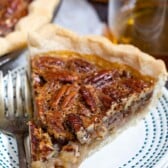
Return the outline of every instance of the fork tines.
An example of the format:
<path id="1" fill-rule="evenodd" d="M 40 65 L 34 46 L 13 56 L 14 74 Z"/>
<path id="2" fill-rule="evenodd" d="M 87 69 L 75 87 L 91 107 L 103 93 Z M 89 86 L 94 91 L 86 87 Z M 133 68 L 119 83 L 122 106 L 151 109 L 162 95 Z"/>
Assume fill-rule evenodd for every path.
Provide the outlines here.
<path id="1" fill-rule="evenodd" d="M 21 71 L 17 70 L 18 71 L 9 71 L 7 77 L 6 76 L 3 80 L 3 75 L 1 71 L 0 74 L 0 90 L 2 94 L 0 96 L 0 107 L 4 108 L 6 109 L 1 111 L 5 111 L 6 115 L 6 117 L 10 118 L 17 117 L 25 117 L 30 116 L 32 112 L 31 95 L 30 88 L 27 75 L 25 71 Z"/>

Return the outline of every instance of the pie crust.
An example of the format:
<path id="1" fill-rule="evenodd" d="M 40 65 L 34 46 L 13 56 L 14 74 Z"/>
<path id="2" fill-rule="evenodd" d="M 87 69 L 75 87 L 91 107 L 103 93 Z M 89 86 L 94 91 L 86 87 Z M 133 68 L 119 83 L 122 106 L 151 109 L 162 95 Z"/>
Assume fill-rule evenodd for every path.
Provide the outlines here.
<path id="1" fill-rule="evenodd" d="M 59 57 L 59 52 L 71 52 L 81 54 L 84 58 L 86 54 L 87 55 L 93 55 L 97 57 L 97 60 L 93 60 L 96 62 L 101 58 L 113 63 L 125 64 L 133 68 L 143 75 L 151 77 L 154 81 L 154 87 L 152 96 L 149 103 L 145 105 L 143 109 L 140 109 L 138 114 L 130 119 L 128 123 L 113 132 L 107 137 L 102 141 L 100 141 L 93 143 L 82 150 L 83 152 L 79 158 L 79 160 L 76 165 L 64 167 L 69 168 L 73 167 L 77 168 L 81 161 L 91 154 L 98 150 L 103 146 L 111 141 L 118 134 L 127 127 L 131 125 L 136 123 L 136 121 L 144 117 L 144 116 L 149 110 L 155 106 L 159 97 L 162 93 L 162 89 L 167 79 L 167 71 L 164 62 L 161 60 L 157 60 L 151 56 L 130 45 L 117 45 L 113 44 L 107 39 L 103 37 L 97 36 L 79 36 L 74 33 L 60 27 L 56 25 L 48 24 L 42 29 L 37 32 L 39 33 L 33 32 L 29 35 L 29 43 L 30 55 L 31 57 L 42 54 L 52 52 L 57 52 Z M 38 168 L 45 167 L 50 168 L 54 167 L 54 159 L 50 159 L 50 162 L 44 162 L 40 160 L 32 162 L 32 168 Z"/>
<path id="2" fill-rule="evenodd" d="M 51 21 L 54 11 L 57 5 L 59 4 L 60 0 L 48 0 L 50 1 L 44 0 L 35 0 L 29 4 L 28 15 L 27 15 L 19 20 L 15 26 L 15 27 L 14 31 L 10 32 L 10 33 L 3 37 L 0 37 L 0 56 L 1 56 L 8 53 L 25 47 L 27 43 L 26 42 L 27 37 L 27 33 L 35 30 L 39 28 L 44 25 L 50 21 Z"/>

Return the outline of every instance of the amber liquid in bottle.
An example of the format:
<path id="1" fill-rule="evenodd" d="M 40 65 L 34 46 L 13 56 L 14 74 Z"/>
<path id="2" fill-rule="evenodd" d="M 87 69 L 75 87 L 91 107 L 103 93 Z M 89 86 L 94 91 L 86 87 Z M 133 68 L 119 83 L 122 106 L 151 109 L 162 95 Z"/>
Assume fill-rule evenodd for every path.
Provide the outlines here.
<path id="1" fill-rule="evenodd" d="M 124 9 L 123 7 L 122 11 L 124 13 L 119 13 L 118 16 L 117 24 L 116 30 L 119 31 L 118 35 L 113 34 L 117 43 L 132 44 L 136 46 L 141 49 L 141 50 L 150 54 L 157 58 L 164 60 L 167 65 L 167 69 L 168 67 L 168 2 L 165 0 L 161 1 L 155 0 L 135 0 L 137 1 L 133 5 L 128 7 Z M 111 29 L 112 33 L 113 33 L 113 30 Z"/>

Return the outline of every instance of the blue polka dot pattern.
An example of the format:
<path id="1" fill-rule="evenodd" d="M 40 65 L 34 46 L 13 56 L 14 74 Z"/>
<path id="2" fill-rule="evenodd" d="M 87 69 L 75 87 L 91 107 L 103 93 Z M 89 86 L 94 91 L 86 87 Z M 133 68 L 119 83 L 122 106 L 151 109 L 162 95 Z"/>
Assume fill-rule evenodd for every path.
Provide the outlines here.
<path id="1" fill-rule="evenodd" d="M 9 137 L 1 133 L 0 134 L 0 168 L 2 167 L 7 168 L 18 168 L 18 163 L 17 152 L 17 148 L 15 140 L 11 137 Z M 14 152 L 15 150 L 16 152 L 16 153 Z"/>
<path id="2" fill-rule="evenodd" d="M 160 99 L 157 108 L 151 111 L 149 115 L 143 120 L 143 131 L 144 135 L 143 144 L 136 150 L 134 155 L 128 157 L 128 160 L 123 163 L 122 161 L 120 166 L 115 168 L 154 168 L 158 163 L 161 159 L 165 158 L 166 154 L 168 158 L 168 91 L 164 89 L 164 94 Z M 18 155 L 16 141 L 11 137 L 5 135 L 0 132 L 0 168 L 19 168 L 18 163 Z M 23 72 L 25 68 L 20 68 L 19 70 Z M 14 70 L 13 73 L 15 79 L 16 74 Z"/>
<path id="3" fill-rule="evenodd" d="M 168 97 L 164 95 L 162 98 L 160 98 L 159 104 L 157 108 L 156 109 L 157 114 L 152 111 L 150 114 L 150 120 L 146 122 L 146 118 L 144 121 L 146 136 L 144 140 L 144 144 L 134 156 L 120 167 L 118 168 L 133 168 L 131 167 L 140 168 L 138 167 L 147 168 L 152 168 L 166 155 L 168 155 L 168 107 Z M 152 136 L 151 141 L 148 141 L 149 136 L 147 136 L 149 133 L 148 127 L 150 127 L 153 129 L 152 132 Z M 134 165 L 132 165 L 132 161 L 134 161 Z M 156 123 L 157 120 L 159 120 L 160 121 Z M 141 153 L 141 157 L 137 157 L 140 155 Z M 135 160 L 137 161 L 135 164 Z M 145 149 L 145 150 L 142 149 L 146 148 Z"/>

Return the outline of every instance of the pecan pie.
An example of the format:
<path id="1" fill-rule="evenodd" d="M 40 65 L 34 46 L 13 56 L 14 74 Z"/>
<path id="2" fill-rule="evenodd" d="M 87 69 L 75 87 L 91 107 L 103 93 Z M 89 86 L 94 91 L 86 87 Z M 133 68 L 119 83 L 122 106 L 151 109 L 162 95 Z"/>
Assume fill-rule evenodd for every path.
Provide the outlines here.
<path id="1" fill-rule="evenodd" d="M 38 33 L 32 33 L 29 38 L 31 57 L 30 59 L 32 84 L 34 92 L 34 98 L 35 112 L 34 119 L 29 123 L 30 129 L 30 141 L 32 161 L 32 168 L 39 168 L 43 167 L 50 168 L 77 168 L 83 160 L 91 153 L 110 141 L 118 132 L 133 121 L 143 117 L 149 111 L 149 107 L 155 104 L 167 77 L 167 73 L 163 62 L 143 53 L 132 46 L 114 45 L 103 37 L 94 37 L 90 36 L 84 37 L 80 37 L 73 33 L 53 25 L 48 25 Z"/>
<path id="2" fill-rule="evenodd" d="M 58 4 L 60 0 L 8 0 L 0 0 L 0 56 L 15 50 L 25 47 L 26 44 L 27 32 L 40 28 L 43 25 L 49 22 L 52 18 L 53 13 L 55 8 Z"/>
<path id="3" fill-rule="evenodd" d="M 13 31 L 15 25 L 21 17 L 26 16 L 28 12 L 28 7 L 32 0 L 1 0 L 0 3 L 0 36 L 4 36 L 8 34 L 9 32 Z"/>

